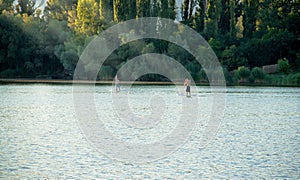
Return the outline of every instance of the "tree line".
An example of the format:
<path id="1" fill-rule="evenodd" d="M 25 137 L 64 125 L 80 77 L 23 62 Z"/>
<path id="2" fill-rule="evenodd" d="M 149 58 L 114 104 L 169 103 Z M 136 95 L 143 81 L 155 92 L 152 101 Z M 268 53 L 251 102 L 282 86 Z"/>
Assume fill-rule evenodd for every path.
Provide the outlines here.
<path id="1" fill-rule="evenodd" d="M 161 17 L 176 20 L 192 28 L 206 39 L 216 54 L 224 68 L 225 74 L 245 67 L 257 74 L 257 68 L 264 65 L 275 64 L 281 59 L 285 59 L 289 64 L 291 72 L 296 72 L 300 70 L 300 38 L 299 34 L 300 20 L 300 2 L 296 0 L 184 0 L 180 2 L 173 0 L 65 0 L 48 0 L 44 10 L 38 8 L 33 0 L 0 0 L 0 77 L 61 78 L 65 79 L 72 78 L 73 73 L 80 56 L 84 49 L 94 37 L 113 25 L 131 19 L 145 17 Z M 197 80 L 205 79 L 205 73 L 201 67 L 187 51 L 171 43 L 165 41 L 149 39 L 144 39 L 123 45 L 112 54 L 99 72 L 99 79 L 112 79 L 113 74 L 127 61 L 136 56 L 141 54 L 154 52 L 168 55 L 179 61 L 192 75 Z M 155 75 L 149 75 L 142 80 L 161 80 L 162 77 Z"/>

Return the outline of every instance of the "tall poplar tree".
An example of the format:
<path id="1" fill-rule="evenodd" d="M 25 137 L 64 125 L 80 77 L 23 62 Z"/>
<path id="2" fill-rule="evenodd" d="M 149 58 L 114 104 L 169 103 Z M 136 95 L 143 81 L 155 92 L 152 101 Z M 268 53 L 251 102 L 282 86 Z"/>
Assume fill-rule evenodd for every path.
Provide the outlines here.
<path id="1" fill-rule="evenodd" d="M 138 17 L 150 17 L 151 9 L 151 0 L 136 0 L 137 14 Z"/>
<path id="2" fill-rule="evenodd" d="M 99 2 L 100 8 L 100 18 L 105 20 L 106 21 L 110 22 L 111 21 L 113 20 L 113 0 L 100 0 L 100 4 Z"/>
<path id="3" fill-rule="evenodd" d="M 219 20 L 220 22 L 221 12 L 221 0 L 207 0 L 207 4 L 206 17 L 207 17 L 204 23 L 205 23 L 204 28 L 204 33 L 208 38 L 212 37 L 216 37 L 217 33 L 218 35 Z"/>
<path id="4" fill-rule="evenodd" d="M 253 33 L 256 31 L 256 23 L 259 7 L 259 0 L 243 0 L 242 5 L 243 3 L 243 22 L 245 29 L 244 27 L 245 32 L 244 33 L 246 38 L 252 38 Z"/>
<path id="5" fill-rule="evenodd" d="M 204 28 L 205 11 L 205 6 L 206 0 L 197 0 L 197 6 L 195 11 L 194 22 L 194 26 L 193 24 L 194 29 L 198 32 L 203 32 Z"/>
<path id="6" fill-rule="evenodd" d="M 75 21 L 75 30 L 78 34 L 79 33 L 90 36 L 90 35 L 94 35 L 100 33 L 101 27 L 101 25 L 99 11 L 98 7 L 99 7 L 98 3 L 94 0 L 80 0 L 78 1 L 77 12 L 77 18 Z"/>
<path id="7" fill-rule="evenodd" d="M 236 32 L 235 29 L 236 20 L 235 15 L 236 4 L 236 0 L 229 0 L 230 2 L 229 1 L 230 5 L 229 3 L 230 8 L 229 6 L 230 10 L 230 34 L 229 32 L 231 40 L 233 40 L 234 37 Z"/>

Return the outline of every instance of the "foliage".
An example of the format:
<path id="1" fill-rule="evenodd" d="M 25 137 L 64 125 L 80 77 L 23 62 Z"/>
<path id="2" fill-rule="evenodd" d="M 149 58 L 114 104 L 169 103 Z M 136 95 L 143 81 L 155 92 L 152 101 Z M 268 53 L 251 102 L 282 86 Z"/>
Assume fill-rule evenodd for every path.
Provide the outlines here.
<path id="1" fill-rule="evenodd" d="M 102 66 L 99 72 L 98 76 L 100 80 L 109 80 L 113 79 L 112 73 L 113 75 L 113 70 L 111 66 Z"/>
<path id="2" fill-rule="evenodd" d="M 36 9 L 33 0 L 0 0 L 0 77 L 35 77 L 43 75 L 66 79 L 66 74 L 72 75 L 81 54 L 93 37 L 114 24 L 131 19 L 143 17 L 160 17 L 173 19 L 189 26 L 199 33 L 208 41 L 224 68 L 224 74 L 227 81 L 234 82 L 232 71 L 236 70 L 236 78 L 244 82 L 248 77 L 250 82 L 263 80 L 276 83 L 299 83 L 299 74 L 276 76 L 265 75 L 259 67 L 278 63 L 280 71 L 285 74 L 300 71 L 300 42 L 299 29 L 300 23 L 299 2 L 290 0 L 267 1 L 251 0 L 238 1 L 234 0 L 182 0 L 182 6 L 176 7 L 176 0 L 130 0 L 126 1 L 118 0 L 48 0 L 44 11 Z M 105 62 L 105 67 L 98 73 L 99 79 L 110 79 L 117 70 L 129 60 L 142 54 L 151 53 L 162 53 L 174 58 L 186 68 L 196 80 L 203 82 L 207 81 L 206 73 L 191 54 L 182 48 L 170 42 L 150 39 L 145 39 L 124 44 L 114 52 Z M 144 76 L 143 80 L 161 80 L 164 78 L 154 75 Z M 96 71 L 92 62 L 85 67 L 86 71 Z M 131 34 L 127 34 L 115 37 L 114 41 L 121 41 Z M 180 28 L 175 33 L 179 38 L 182 32 Z M 184 42 L 193 40 L 180 39 Z"/>
<path id="3" fill-rule="evenodd" d="M 288 85 L 289 86 L 297 85 L 298 87 L 300 84 L 300 73 L 292 73 L 290 74 L 283 74 L 267 75 L 265 79 L 265 80 L 268 84 L 284 86 Z"/>
<path id="4" fill-rule="evenodd" d="M 300 83 L 300 73 L 296 73 L 298 74 L 293 74 L 291 78 L 292 82 L 292 83 L 297 84 L 299 85 Z"/>
<path id="5" fill-rule="evenodd" d="M 287 74 L 288 73 L 290 69 L 290 65 L 287 59 L 285 58 L 283 59 L 279 59 L 278 62 L 278 69 L 279 71 L 284 73 Z"/>
<path id="6" fill-rule="evenodd" d="M 262 69 L 258 67 L 254 67 L 251 71 L 251 75 L 254 79 L 255 80 L 263 80 L 265 77 L 265 73 Z"/>
<path id="7" fill-rule="evenodd" d="M 197 76 L 197 80 L 199 80 L 201 82 L 207 82 L 208 80 L 208 78 L 204 69 L 203 68 L 198 72 Z"/>
<path id="8" fill-rule="evenodd" d="M 243 82 L 247 81 L 246 80 L 246 77 L 247 79 L 250 75 L 250 71 L 249 68 L 242 66 L 243 67 L 239 67 L 237 71 L 237 78 L 241 80 Z"/>
<path id="9" fill-rule="evenodd" d="M 102 25 L 100 18 L 99 9 L 98 10 L 99 6 L 98 3 L 94 0 L 80 0 L 78 1 L 77 10 L 77 17 L 75 21 L 75 31 L 79 33 L 81 33 L 85 35 L 90 36 L 101 33 Z"/>
<path id="10" fill-rule="evenodd" d="M 227 68 L 223 67 L 223 71 L 225 79 L 227 83 L 233 83 L 233 79 L 229 72 Z"/>
<path id="11" fill-rule="evenodd" d="M 286 74 L 289 73 L 290 69 L 290 65 L 288 60 L 285 58 L 283 59 L 279 59 L 278 62 L 278 69 L 281 73 L 282 72 Z"/>
<path id="12" fill-rule="evenodd" d="M 249 68 L 242 66 L 244 67 L 239 67 L 238 69 L 239 75 L 241 78 L 245 78 L 249 77 L 250 73 L 250 72 Z"/>

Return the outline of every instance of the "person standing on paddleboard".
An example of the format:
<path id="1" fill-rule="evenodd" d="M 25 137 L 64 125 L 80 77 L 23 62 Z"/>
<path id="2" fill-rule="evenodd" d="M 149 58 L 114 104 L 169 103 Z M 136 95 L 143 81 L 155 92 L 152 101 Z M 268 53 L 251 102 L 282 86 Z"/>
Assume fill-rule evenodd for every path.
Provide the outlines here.
<path id="1" fill-rule="evenodd" d="M 117 76 L 116 74 L 115 79 L 115 84 L 116 92 L 120 92 L 120 81 Z"/>
<path id="2" fill-rule="evenodd" d="M 191 81 L 190 82 L 189 78 L 186 78 L 184 81 L 184 86 L 186 86 L 186 95 L 187 97 L 191 97 L 190 87 Z"/>

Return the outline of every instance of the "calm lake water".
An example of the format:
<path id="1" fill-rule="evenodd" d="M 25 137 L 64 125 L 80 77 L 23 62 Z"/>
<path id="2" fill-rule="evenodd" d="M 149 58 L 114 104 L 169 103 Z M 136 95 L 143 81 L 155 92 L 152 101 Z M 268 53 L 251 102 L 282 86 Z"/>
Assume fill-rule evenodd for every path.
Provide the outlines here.
<path id="1" fill-rule="evenodd" d="M 171 179 L 197 179 L 218 178 L 251 179 L 255 178 L 282 179 L 300 179 L 300 88 L 246 87 L 227 87 L 226 105 L 222 122 L 217 135 L 213 139 L 205 148 L 199 148 L 199 139 L 203 132 L 202 130 L 211 110 L 211 95 L 209 87 L 198 87 L 198 92 L 192 91 L 194 95 L 192 99 L 198 97 L 202 114 L 200 120 L 204 125 L 194 131 L 183 145 L 173 153 L 163 158 L 149 163 L 139 164 L 113 160 L 93 147 L 82 133 L 78 125 L 74 107 L 72 85 L 58 85 L 33 84 L 29 85 L 0 85 L 0 178 L 7 179 L 15 179 L 24 178 L 33 179 L 37 178 L 62 179 L 140 179 L 144 178 Z M 166 110 L 163 116 L 163 120 L 157 124 L 158 130 L 148 131 L 144 134 L 140 132 L 134 135 L 130 134 L 117 120 L 103 119 L 106 127 L 122 140 L 141 143 L 154 141 L 172 129 L 173 118 L 177 118 L 176 109 L 180 103 L 175 86 L 136 86 L 120 93 L 129 93 L 129 106 L 138 117 L 150 113 L 149 106 L 149 95 L 156 95 L 164 100 Z M 95 101 L 97 112 L 103 115 L 111 115 L 110 103 L 109 99 L 111 86 L 95 86 Z"/>

